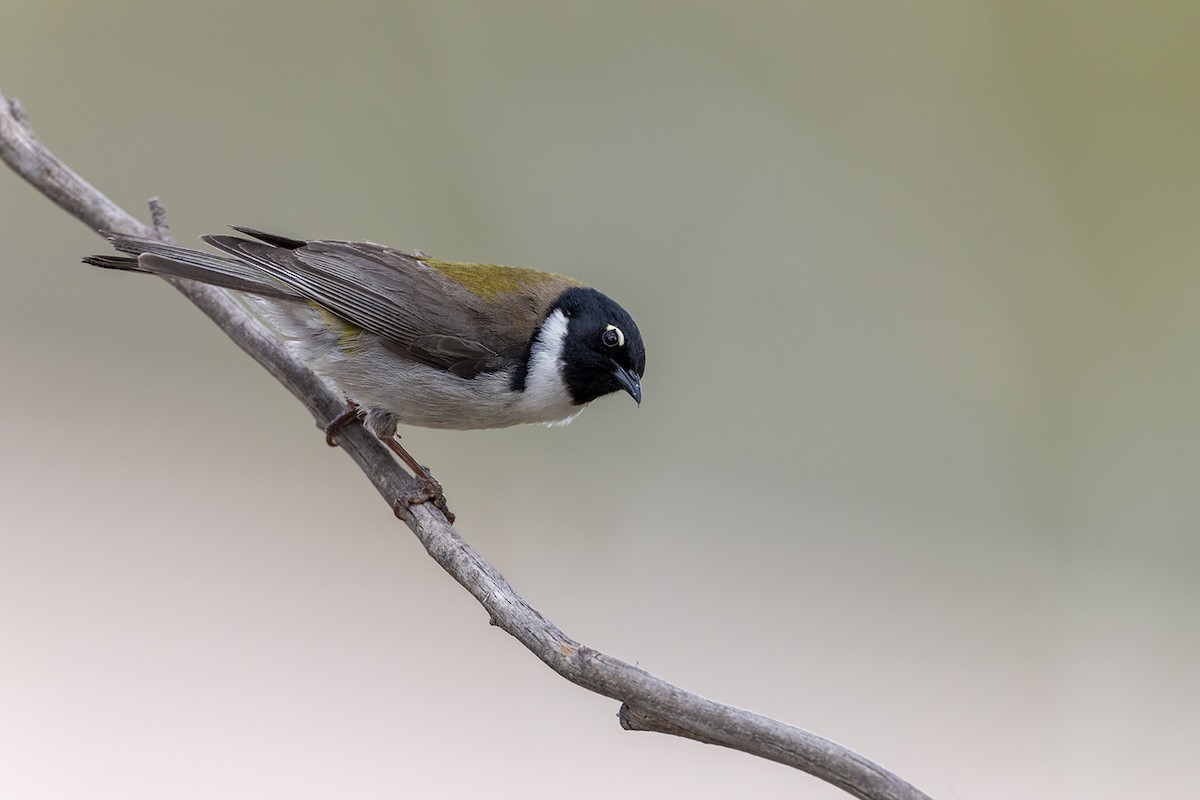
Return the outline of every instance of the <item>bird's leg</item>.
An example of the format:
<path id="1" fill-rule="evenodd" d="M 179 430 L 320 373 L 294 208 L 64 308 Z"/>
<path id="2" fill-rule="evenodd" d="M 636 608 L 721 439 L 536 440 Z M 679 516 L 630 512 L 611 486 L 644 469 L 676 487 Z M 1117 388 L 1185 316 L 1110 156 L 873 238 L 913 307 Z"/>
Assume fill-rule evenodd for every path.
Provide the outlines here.
<path id="1" fill-rule="evenodd" d="M 420 464 L 400 443 L 397 436 L 380 437 L 384 444 L 395 453 L 422 483 L 422 490 L 410 490 L 396 500 L 392 508 L 399 517 L 402 508 L 406 509 L 413 505 L 429 502 L 440 509 L 450 523 L 455 522 L 455 515 L 449 510 L 442 486 L 432 475 L 427 468 Z"/>
<path id="2" fill-rule="evenodd" d="M 441 510 L 449 522 L 454 523 L 455 515 L 449 510 L 442 486 L 423 465 L 418 462 L 400 443 L 397 435 L 385 436 L 377 433 L 378 438 L 405 464 L 422 483 L 422 488 L 418 490 L 410 490 L 395 501 L 392 508 L 398 517 L 401 511 L 413 505 L 429 502 Z M 363 412 L 357 403 L 347 398 L 347 409 L 324 427 L 327 444 L 332 447 L 338 446 L 335 438 L 340 430 L 363 416 Z M 374 426 L 368 425 L 367 428 L 374 430 Z"/>
<path id="3" fill-rule="evenodd" d="M 327 444 L 331 447 L 336 447 L 337 443 L 334 437 L 337 435 L 340 430 L 358 418 L 360 414 L 360 409 L 357 403 L 347 398 L 347 407 L 341 414 L 326 425 L 324 429 Z"/>

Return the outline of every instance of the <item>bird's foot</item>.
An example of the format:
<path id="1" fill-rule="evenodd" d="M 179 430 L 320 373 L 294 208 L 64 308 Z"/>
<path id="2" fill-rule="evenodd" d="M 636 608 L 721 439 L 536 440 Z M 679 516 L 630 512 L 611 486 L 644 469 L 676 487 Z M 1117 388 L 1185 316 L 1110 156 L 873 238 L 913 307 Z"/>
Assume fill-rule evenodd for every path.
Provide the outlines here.
<path id="1" fill-rule="evenodd" d="M 429 502 L 441 511 L 450 523 L 454 523 L 455 515 L 449 510 L 444 492 L 440 483 L 436 480 L 425 466 L 421 464 L 401 445 L 397 436 L 389 436 L 381 439 L 401 460 L 412 472 L 422 485 L 420 489 L 412 489 L 402 494 L 393 505 L 393 509 L 397 516 L 401 516 L 401 511 L 406 510 L 413 505 Z"/>
<path id="2" fill-rule="evenodd" d="M 402 493 L 393 504 L 393 510 L 397 517 L 401 517 L 411 506 L 422 504 L 427 502 L 439 509 L 452 525 L 455 520 L 455 515 L 449 510 L 447 502 L 442 486 L 428 471 L 422 468 L 423 474 L 416 475 L 422 484 L 420 488 L 414 488 Z"/>
<path id="3" fill-rule="evenodd" d="M 442 486 L 432 475 L 427 468 L 419 463 L 400 443 L 397 436 L 379 432 L 379 427 L 371 424 L 371 415 L 367 415 L 367 428 L 377 433 L 381 441 L 399 457 L 421 483 L 420 488 L 413 488 L 402 493 L 393 504 L 393 511 L 399 517 L 412 506 L 428 502 L 440 510 L 450 523 L 454 523 L 455 515 L 449 510 Z M 332 447 L 337 447 L 336 437 L 344 427 L 364 417 L 364 413 L 358 404 L 347 398 L 347 407 L 340 415 L 328 423 L 324 428 L 327 444 Z M 393 422 L 389 429 L 395 430 Z"/>
<path id="4" fill-rule="evenodd" d="M 327 445 L 331 447 L 336 447 L 337 445 L 335 438 L 340 431 L 351 423 L 357 420 L 360 414 L 360 409 L 357 403 L 351 400 L 347 399 L 347 407 L 340 415 L 332 420 L 323 428 Z"/>

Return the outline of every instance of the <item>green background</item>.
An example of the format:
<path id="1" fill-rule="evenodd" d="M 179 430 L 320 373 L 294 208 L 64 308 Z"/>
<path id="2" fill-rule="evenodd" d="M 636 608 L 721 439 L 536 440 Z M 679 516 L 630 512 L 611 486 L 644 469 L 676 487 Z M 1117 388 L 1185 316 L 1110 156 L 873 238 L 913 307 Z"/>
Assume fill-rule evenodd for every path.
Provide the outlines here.
<path id="1" fill-rule="evenodd" d="M 572 274 L 619 299 L 638 320 L 649 349 L 644 404 L 606 397 L 564 430 L 404 431 L 405 442 L 444 481 L 463 534 L 567 633 L 703 694 L 798 724 L 861 751 L 940 798 L 1174 797 L 1193 784 L 1200 700 L 1200 99 L 1200 7 L 1194 3 L 382 3 L 86 2 L 9 2 L 0 32 L 0 89 L 21 99 L 42 139 L 111 198 L 143 216 L 147 196 L 161 195 L 180 242 L 234 223 L 306 237 L 365 238 L 446 258 L 519 264 Z M 0 794 L 15 797 L 691 797 L 844 795 L 803 775 L 738 754 L 617 727 L 616 704 L 565 684 L 500 631 L 424 554 L 342 454 L 327 448 L 304 410 L 165 284 L 78 265 L 104 244 L 9 174 L 0 175 L 0 527 Z"/>

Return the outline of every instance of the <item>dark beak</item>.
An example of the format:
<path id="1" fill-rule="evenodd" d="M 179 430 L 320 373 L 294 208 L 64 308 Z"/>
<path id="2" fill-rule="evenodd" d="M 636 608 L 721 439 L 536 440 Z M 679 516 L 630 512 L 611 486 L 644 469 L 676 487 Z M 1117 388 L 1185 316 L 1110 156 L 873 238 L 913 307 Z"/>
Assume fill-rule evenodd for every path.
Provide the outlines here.
<path id="1" fill-rule="evenodd" d="M 640 383 L 640 376 L 635 372 L 618 365 L 614 369 L 613 375 L 620 384 L 640 406 L 642 395 Z"/>

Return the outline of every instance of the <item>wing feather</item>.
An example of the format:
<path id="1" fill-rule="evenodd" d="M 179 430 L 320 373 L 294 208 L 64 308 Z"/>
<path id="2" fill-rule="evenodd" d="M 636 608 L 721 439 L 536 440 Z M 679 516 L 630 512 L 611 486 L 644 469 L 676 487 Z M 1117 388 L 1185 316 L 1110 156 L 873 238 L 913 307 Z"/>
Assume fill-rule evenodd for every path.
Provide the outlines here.
<path id="1" fill-rule="evenodd" d="M 381 337 L 386 347 L 400 354 L 464 377 L 516 364 L 528 347 L 533 334 L 555 299 L 573 282 L 560 276 L 508 267 L 456 265 L 452 276 L 420 257 L 375 244 L 317 240 L 302 242 L 264 233 L 260 242 L 232 236 L 204 236 L 204 240 L 290 290 L 352 324 Z M 481 293 L 470 288 L 459 276 L 472 276 L 474 270 L 512 270 L 503 274 L 505 291 Z M 495 272 L 477 274 L 495 277 Z"/>

